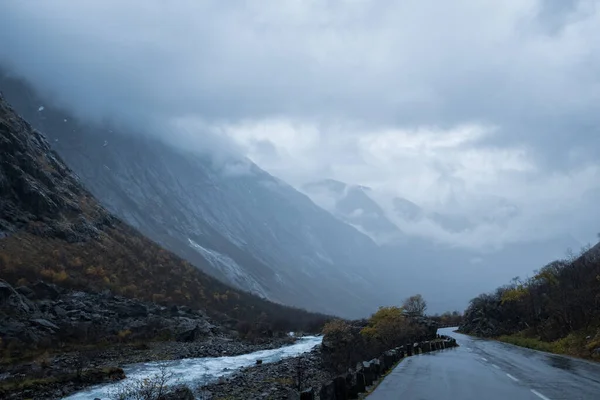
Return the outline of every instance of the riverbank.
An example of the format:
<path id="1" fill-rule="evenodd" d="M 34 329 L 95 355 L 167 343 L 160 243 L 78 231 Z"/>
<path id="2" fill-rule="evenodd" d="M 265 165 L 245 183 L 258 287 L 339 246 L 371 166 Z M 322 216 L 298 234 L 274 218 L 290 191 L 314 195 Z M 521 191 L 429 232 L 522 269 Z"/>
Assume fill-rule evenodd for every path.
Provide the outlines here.
<path id="1" fill-rule="evenodd" d="M 133 364 L 207 357 L 237 356 L 264 350 L 276 349 L 291 344 L 295 339 L 274 339 L 268 343 L 252 344 L 221 337 L 217 337 L 202 341 L 190 343 L 168 342 L 153 342 L 142 344 L 129 344 L 107 347 L 103 349 L 85 349 L 63 353 L 45 353 L 34 360 L 3 368 L 3 372 L 0 376 L 0 397 L 8 399 L 57 399 L 85 389 L 90 386 L 125 379 L 125 374 L 122 368 Z"/>
<path id="2" fill-rule="evenodd" d="M 123 379 L 123 367 L 132 364 L 193 358 L 233 356 L 282 347 L 294 343 L 295 339 L 285 334 L 269 333 L 263 337 L 254 337 L 252 342 L 241 339 L 230 323 L 210 319 L 204 312 L 186 307 L 168 307 L 113 295 L 109 292 L 93 293 L 69 290 L 41 282 L 15 288 L 0 279 L 0 398 L 58 398 L 92 385 Z"/>
<path id="3" fill-rule="evenodd" d="M 340 374 L 331 371 L 323 361 L 322 345 L 308 353 L 267 365 L 257 365 L 242 369 L 234 374 L 199 388 L 197 392 L 201 399 L 218 400 L 233 400 L 252 399 L 325 400 L 353 398 L 365 398 L 403 358 L 415 355 L 457 346 L 456 341 L 450 338 L 444 337 L 431 341 L 427 341 L 408 346 L 404 346 L 384 352 L 379 358 L 362 362 Z"/>
<path id="4" fill-rule="evenodd" d="M 320 348 L 318 347 L 311 352 L 295 357 L 268 364 L 264 364 L 242 369 L 229 377 L 221 378 L 216 382 L 200 387 L 198 393 L 205 399 L 221 400 L 230 399 L 293 399 L 298 398 L 301 391 L 311 388 L 316 388 L 335 377 L 335 375 L 328 371 L 323 364 Z"/>

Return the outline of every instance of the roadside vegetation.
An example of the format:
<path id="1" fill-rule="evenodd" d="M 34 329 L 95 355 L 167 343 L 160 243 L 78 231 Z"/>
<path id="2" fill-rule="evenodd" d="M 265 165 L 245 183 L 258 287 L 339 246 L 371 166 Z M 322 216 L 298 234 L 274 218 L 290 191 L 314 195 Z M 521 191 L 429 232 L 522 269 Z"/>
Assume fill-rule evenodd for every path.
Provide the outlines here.
<path id="1" fill-rule="evenodd" d="M 419 294 L 405 300 L 402 307 L 392 306 L 379 308 L 369 319 L 354 321 L 347 321 L 338 319 L 328 322 L 323 329 L 323 340 L 322 353 L 325 365 L 331 370 L 337 372 L 342 372 L 360 361 L 373 358 L 390 349 L 410 343 L 435 338 L 438 325 L 434 320 L 424 315 L 427 306 L 425 301 Z"/>
<path id="2" fill-rule="evenodd" d="M 462 332 L 479 336 L 496 338 L 505 342 L 538 350 L 592 359 L 600 360 L 600 244 L 591 249 L 586 247 L 579 256 L 569 255 L 564 259 L 552 262 L 537 271 L 531 278 L 523 279 L 516 278 L 508 285 L 498 288 L 495 292 L 481 295 L 473 299 L 465 312 L 464 320 L 460 328 Z"/>

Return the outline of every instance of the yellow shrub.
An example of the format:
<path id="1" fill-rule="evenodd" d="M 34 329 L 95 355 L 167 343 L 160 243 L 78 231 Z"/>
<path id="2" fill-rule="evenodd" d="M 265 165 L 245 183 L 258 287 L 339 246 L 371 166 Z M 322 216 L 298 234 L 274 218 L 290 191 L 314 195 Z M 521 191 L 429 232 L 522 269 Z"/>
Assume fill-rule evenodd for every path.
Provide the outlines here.
<path id="1" fill-rule="evenodd" d="M 124 340 L 125 339 L 132 334 L 131 333 L 131 332 L 128 328 L 127 330 L 123 330 L 118 332 L 118 336 L 120 340 Z"/>
<path id="2" fill-rule="evenodd" d="M 335 319 L 325 324 L 322 330 L 323 335 L 328 335 L 342 333 L 348 333 L 350 330 L 350 326 L 344 321 L 340 319 Z"/>
<path id="3" fill-rule="evenodd" d="M 54 282 L 63 282 L 69 278 L 69 275 L 65 272 L 67 271 L 62 270 L 62 271 L 54 273 L 53 278 L 52 278 Z"/>
<path id="4" fill-rule="evenodd" d="M 40 275 L 44 278 L 48 279 L 52 279 L 54 275 L 54 271 L 53 271 L 49 269 L 42 269 L 44 270 L 40 271 Z"/>
<path id="5" fill-rule="evenodd" d="M 17 282 L 17 286 L 23 286 L 28 284 L 29 282 L 24 278 L 20 278 Z"/>

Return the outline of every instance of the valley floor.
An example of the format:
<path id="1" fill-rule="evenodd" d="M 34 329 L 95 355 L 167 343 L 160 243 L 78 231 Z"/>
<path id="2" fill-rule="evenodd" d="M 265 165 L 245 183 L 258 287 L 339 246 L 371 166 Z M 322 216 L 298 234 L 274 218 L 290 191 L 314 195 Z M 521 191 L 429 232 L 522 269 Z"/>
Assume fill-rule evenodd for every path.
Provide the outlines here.
<path id="1" fill-rule="evenodd" d="M 1 368 L 3 372 L 0 376 L 0 397 L 8 399 L 24 399 L 28 398 L 43 399 L 56 399 L 84 389 L 89 386 L 117 379 L 124 377 L 121 367 L 126 365 L 156 361 L 178 360 L 188 358 L 232 356 L 255 352 L 260 350 L 273 349 L 289 344 L 291 339 L 277 339 L 261 344 L 253 344 L 219 337 L 191 343 L 170 341 L 113 345 L 101 348 L 83 347 L 64 352 L 60 351 L 47 351 L 40 354 L 32 353 L 29 359 L 15 364 L 10 364 L 11 359 L 2 359 Z M 82 369 L 82 376 L 78 377 L 77 372 Z"/>

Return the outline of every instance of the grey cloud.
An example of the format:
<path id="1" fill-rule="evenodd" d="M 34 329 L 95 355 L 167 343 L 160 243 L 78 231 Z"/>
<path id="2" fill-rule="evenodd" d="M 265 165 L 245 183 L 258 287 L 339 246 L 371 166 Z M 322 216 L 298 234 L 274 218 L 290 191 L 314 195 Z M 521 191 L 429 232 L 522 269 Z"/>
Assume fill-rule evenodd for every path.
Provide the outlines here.
<path id="1" fill-rule="evenodd" d="M 559 34 L 568 24 L 570 19 L 578 17 L 574 13 L 577 9 L 582 4 L 582 0 L 543 0 L 541 2 L 537 16 L 540 24 L 547 34 L 554 35 Z"/>
<path id="2" fill-rule="evenodd" d="M 507 178 L 498 184 L 497 191 L 524 190 L 526 178 L 538 182 L 555 173 L 567 174 L 597 162 L 600 146 L 600 1 L 588 0 L 426 1 L 410 2 L 381 1 L 363 2 L 319 1 L 288 2 L 272 0 L 254 2 L 232 1 L 122 1 L 82 2 L 56 0 L 35 3 L 6 1 L 0 14 L 0 64 L 27 78 L 60 103 L 87 118 L 114 118 L 183 145 L 200 148 L 213 147 L 238 153 L 250 150 L 237 146 L 214 127 L 279 118 L 291 121 L 305 121 L 319 128 L 318 141 L 302 153 L 278 146 L 264 138 L 247 146 L 260 155 L 269 171 L 298 182 L 317 175 L 358 179 L 357 183 L 393 185 L 392 173 L 380 178 L 376 169 L 384 163 L 362 152 L 359 139 L 363 133 L 428 126 L 445 130 L 470 122 L 496 127 L 496 132 L 455 151 L 526 148 L 539 171 L 523 173 L 517 185 Z M 436 194 L 449 193 L 448 198 L 466 192 L 466 178 L 457 176 L 462 161 L 441 157 L 423 162 L 438 175 Z M 412 165 L 398 161 L 396 174 L 413 174 Z M 411 181 L 400 189 L 416 185 Z"/>
<path id="3" fill-rule="evenodd" d="M 557 1 L 491 2 L 461 1 L 453 5 L 429 1 L 414 3 L 380 2 L 294 2 L 224 3 L 215 1 L 166 3 L 160 2 L 105 1 L 100 4 L 55 0 L 32 7 L 19 1 L 4 4 L 0 32 L 4 39 L 0 59 L 86 115 L 97 116 L 112 115 L 137 119 L 194 115 L 209 121 L 251 119 L 283 115 L 311 119 L 333 118 L 356 119 L 370 125 L 450 125 L 476 120 L 501 126 L 501 140 L 532 140 L 536 146 L 592 141 L 597 147 L 598 95 L 599 44 L 593 38 L 600 36 L 600 17 L 595 2 Z M 560 24 L 561 31 L 550 37 L 536 28 L 541 24 Z M 550 134 L 554 139 L 550 144 L 544 139 Z"/>

